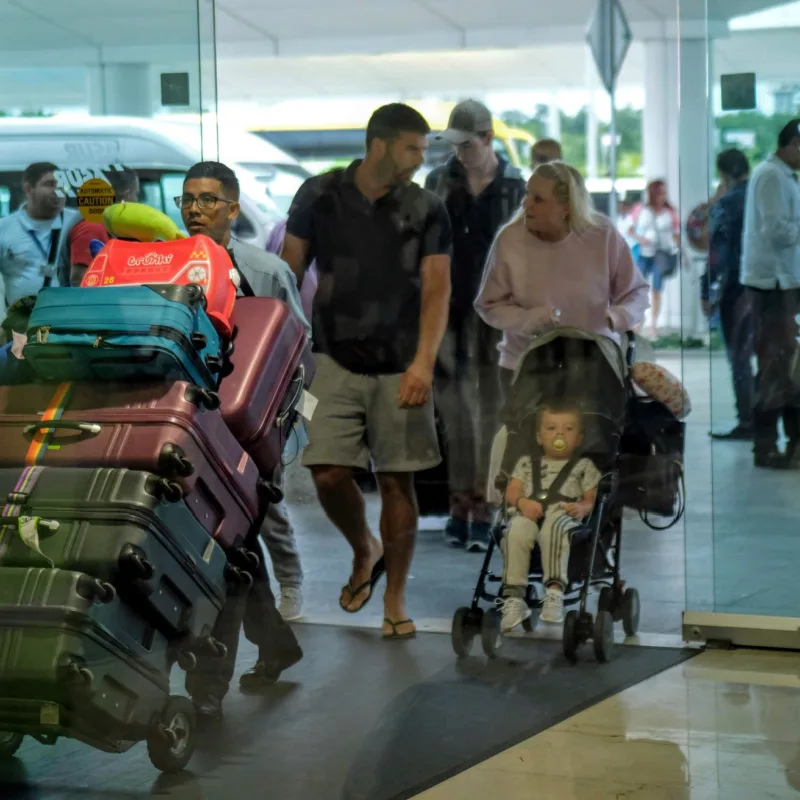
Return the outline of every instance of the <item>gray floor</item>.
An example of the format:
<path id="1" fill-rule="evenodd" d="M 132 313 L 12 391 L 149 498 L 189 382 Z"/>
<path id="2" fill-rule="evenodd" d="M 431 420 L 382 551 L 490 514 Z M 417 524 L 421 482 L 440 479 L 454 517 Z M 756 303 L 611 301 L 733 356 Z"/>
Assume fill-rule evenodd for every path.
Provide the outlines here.
<path id="1" fill-rule="evenodd" d="M 708 429 L 724 429 L 735 423 L 728 368 L 722 353 L 688 352 L 661 355 L 660 362 L 685 382 L 693 401 L 693 411 L 687 421 L 686 471 L 687 503 L 686 519 L 667 532 L 650 531 L 636 516 L 626 521 L 623 561 L 626 582 L 639 589 L 642 599 L 642 632 L 678 634 L 682 612 L 685 608 L 792 615 L 800 612 L 800 585 L 792 579 L 800 556 L 800 537 L 795 529 L 800 510 L 797 473 L 779 473 L 754 470 L 749 443 L 710 442 Z M 330 619 L 337 614 L 336 597 L 351 568 L 347 546 L 322 513 L 316 501 L 307 472 L 296 464 L 288 469 L 288 493 L 306 570 L 306 614 L 312 619 Z M 417 619 L 444 621 L 470 599 L 481 557 L 446 548 L 441 541 L 442 519 L 423 520 L 410 583 L 410 614 Z M 379 603 L 372 603 L 359 617 L 378 623 L 383 615 Z M 376 530 L 380 504 L 370 497 L 369 516 Z"/>
<path id="2" fill-rule="evenodd" d="M 308 624 L 297 629 L 307 657 L 265 696 L 244 696 L 234 689 L 226 700 L 224 720 L 204 730 L 188 773 L 178 781 L 159 778 L 141 744 L 123 755 L 107 755 L 66 739 L 49 749 L 31 740 L 23 745 L 18 758 L 0 766 L 0 796 L 5 800 L 59 800 L 115 798 L 134 800 L 163 795 L 174 800 L 226 800 L 231 797 L 285 800 L 402 800 L 618 692 L 688 658 L 695 652 L 642 647 L 619 647 L 611 664 L 597 665 L 586 647 L 577 666 L 567 665 L 557 643 L 525 641 L 508 642 L 503 657 L 489 664 L 483 657 L 457 662 L 450 649 L 449 636 L 423 633 L 415 641 L 384 643 L 377 632 Z M 255 654 L 248 645 L 239 658 L 239 671 L 251 664 Z M 175 676 L 175 688 L 180 690 L 180 676 Z"/>

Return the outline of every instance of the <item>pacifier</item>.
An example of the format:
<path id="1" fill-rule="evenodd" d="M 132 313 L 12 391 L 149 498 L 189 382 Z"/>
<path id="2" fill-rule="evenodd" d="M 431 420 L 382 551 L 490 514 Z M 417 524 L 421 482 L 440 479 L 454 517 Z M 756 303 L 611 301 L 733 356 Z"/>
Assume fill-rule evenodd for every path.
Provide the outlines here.
<path id="1" fill-rule="evenodd" d="M 564 437 L 560 436 L 556 436 L 553 440 L 552 445 L 553 449 L 557 452 L 561 452 L 565 450 L 567 446 L 567 443 Z"/>

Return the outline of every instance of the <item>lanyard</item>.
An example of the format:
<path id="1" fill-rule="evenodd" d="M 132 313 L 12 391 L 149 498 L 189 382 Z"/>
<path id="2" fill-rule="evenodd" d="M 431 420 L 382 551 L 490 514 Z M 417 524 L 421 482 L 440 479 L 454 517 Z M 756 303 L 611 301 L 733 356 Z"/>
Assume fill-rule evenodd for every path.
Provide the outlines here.
<path id="1" fill-rule="evenodd" d="M 52 265 L 55 261 L 59 242 L 61 228 L 51 228 L 50 233 L 50 239 L 49 248 L 45 249 L 37 234 L 34 230 L 27 228 L 23 226 L 35 244 L 37 248 L 48 265 Z M 64 217 L 63 212 L 60 214 L 62 227 Z"/>

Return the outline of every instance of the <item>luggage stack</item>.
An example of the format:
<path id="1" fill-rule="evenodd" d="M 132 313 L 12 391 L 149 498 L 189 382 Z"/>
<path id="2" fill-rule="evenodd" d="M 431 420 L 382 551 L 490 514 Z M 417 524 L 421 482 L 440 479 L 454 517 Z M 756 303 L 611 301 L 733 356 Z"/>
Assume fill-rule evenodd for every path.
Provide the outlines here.
<path id="1" fill-rule="evenodd" d="M 314 371 L 302 325 L 281 301 L 249 297 L 238 299 L 229 316 L 213 322 L 206 312 L 206 287 L 193 284 L 113 285 L 113 280 L 94 288 L 49 288 L 42 291 L 30 320 L 25 356 L 41 381 L 26 386 L 0 387 L 0 517 L 0 757 L 14 754 L 26 734 L 50 745 L 60 737 L 76 738 L 108 752 L 123 752 L 144 739 L 154 766 L 169 773 L 184 768 L 194 749 L 195 712 L 189 698 L 169 695 L 169 675 L 174 664 L 191 671 L 200 656 L 223 657 L 226 649 L 212 637 L 214 625 L 231 586 L 249 585 L 260 558 L 244 546 L 261 525 L 267 504 L 280 496 L 270 482 L 295 419 L 295 408 Z M 204 243 L 198 241 L 191 252 L 195 260 Z"/>

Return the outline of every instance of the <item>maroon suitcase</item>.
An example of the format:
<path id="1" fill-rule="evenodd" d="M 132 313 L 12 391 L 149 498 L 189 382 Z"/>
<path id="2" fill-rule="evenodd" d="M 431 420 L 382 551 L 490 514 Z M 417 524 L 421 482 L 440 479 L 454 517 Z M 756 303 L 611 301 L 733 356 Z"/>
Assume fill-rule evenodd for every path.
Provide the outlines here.
<path id="1" fill-rule="evenodd" d="M 285 303 L 273 298 L 244 297 L 237 299 L 233 315 L 235 329 L 234 348 L 231 358 L 233 370 L 222 382 L 219 391 L 222 415 L 230 430 L 256 463 L 263 477 L 269 481 L 278 465 L 295 418 L 294 410 L 305 388 L 309 386 L 314 374 L 314 361 L 304 326 Z"/>
<path id="2" fill-rule="evenodd" d="M 240 544 L 258 510 L 257 486 L 259 470 L 226 427 L 219 411 L 213 409 L 213 397 L 189 384 L 178 381 L 172 385 L 147 383 L 136 385 L 78 383 L 0 387 L 0 467 L 21 467 L 39 464 L 56 467 L 116 467 L 151 472 L 180 485 L 195 516 L 224 549 Z"/>

